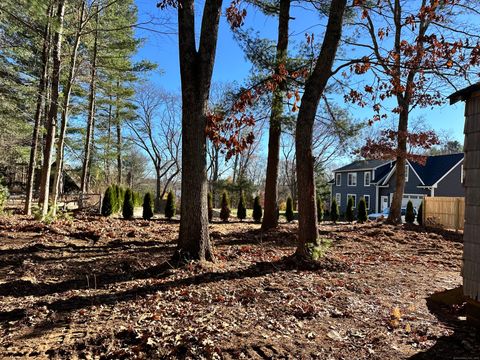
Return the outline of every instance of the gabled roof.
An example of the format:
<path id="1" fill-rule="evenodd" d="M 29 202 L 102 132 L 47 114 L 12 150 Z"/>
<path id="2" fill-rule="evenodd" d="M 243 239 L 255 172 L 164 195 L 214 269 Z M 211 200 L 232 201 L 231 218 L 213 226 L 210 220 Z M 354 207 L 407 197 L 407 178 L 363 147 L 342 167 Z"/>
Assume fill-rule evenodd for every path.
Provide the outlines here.
<path id="1" fill-rule="evenodd" d="M 380 183 L 388 174 L 394 165 L 396 163 L 393 161 L 391 162 L 389 161 L 382 165 L 388 165 L 389 163 L 392 165 L 388 166 L 382 166 L 375 170 L 375 177 L 372 181 L 372 183 Z"/>
<path id="2" fill-rule="evenodd" d="M 458 91 L 448 96 L 451 105 L 454 104 L 459 101 L 464 101 L 470 97 L 472 93 L 476 92 L 480 90 L 480 82 L 477 83 L 472 85 Z"/>
<path id="3" fill-rule="evenodd" d="M 376 168 L 389 162 L 385 160 L 357 160 L 349 164 L 338 169 L 334 170 L 334 172 L 354 171 L 363 170 L 371 170 Z"/>
<path id="4" fill-rule="evenodd" d="M 431 186 L 435 184 L 444 176 L 464 158 L 464 153 L 456 153 L 458 154 L 453 154 L 432 156 L 428 156 L 425 165 L 417 164 L 419 163 L 410 162 L 411 165 L 426 186 Z"/>

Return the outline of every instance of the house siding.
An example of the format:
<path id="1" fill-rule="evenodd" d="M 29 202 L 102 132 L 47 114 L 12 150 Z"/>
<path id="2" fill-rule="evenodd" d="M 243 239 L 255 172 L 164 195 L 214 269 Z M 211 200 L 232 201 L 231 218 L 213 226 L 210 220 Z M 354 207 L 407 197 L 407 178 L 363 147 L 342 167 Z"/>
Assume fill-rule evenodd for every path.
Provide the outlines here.
<path id="1" fill-rule="evenodd" d="M 374 212 L 375 210 L 376 194 L 376 190 L 375 185 L 371 184 L 368 186 L 364 186 L 365 173 L 370 172 L 372 181 L 372 170 L 369 171 L 350 171 L 350 173 L 354 172 L 357 173 L 357 186 L 347 186 L 348 172 L 340 172 L 334 173 L 334 179 L 336 179 L 337 174 L 341 174 L 341 186 L 336 186 L 336 181 L 332 185 L 332 199 L 335 199 L 337 193 L 341 193 L 341 202 L 342 203 L 338 204 L 340 213 L 343 214 L 346 212 L 347 203 L 348 199 L 348 194 L 355 194 L 357 203 L 364 195 L 370 195 L 370 206 L 369 213 Z"/>
<path id="2" fill-rule="evenodd" d="M 455 167 L 448 175 L 437 184 L 434 195 L 436 196 L 459 197 L 465 197 L 465 190 L 463 185 L 461 182 L 461 170 L 463 161 Z"/>

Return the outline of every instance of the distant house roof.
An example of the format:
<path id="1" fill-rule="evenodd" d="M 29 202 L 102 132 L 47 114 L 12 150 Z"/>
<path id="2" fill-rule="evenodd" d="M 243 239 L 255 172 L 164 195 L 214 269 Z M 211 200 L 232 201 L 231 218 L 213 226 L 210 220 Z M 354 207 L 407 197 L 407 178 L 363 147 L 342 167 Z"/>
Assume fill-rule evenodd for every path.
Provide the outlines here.
<path id="1" fill-rule="evenodd" d="M 379 168 L 375 171 L 375 177 L 372 181 L 372 183 L 380 183 L 388 174 L 395 163 L 393 160 L 391 163 L 391 166 L 383 166 Z M 390 162 L 388 161 L 383 165 L 385 165 Z"/>
<path id="2" fill-rule="evenodd" d="M 389 161 L 381 160 L 357 160 L 347 165 L 335 170 L 335 172 L 349 171 L 360 170 L 364 170 L 362 169 L 369 170 L 374 169 L 378 167 L 387 163 Z"/>
<path id="3" fill-rule="evenodd" d="M 425 165 L 417 164 L 419 163 L 409 162 L 419 176 L 426 186 L 430 186 L 436 183 L 451 169 L 464 158 L 464 153 L 455 153 L 457 154 L 452 154 L 432 156 L 427 157 Z"/>
<path id="4" fill-rule="evenodd" d="M 477 83 L 472 85 L 458 91 L 449 96 L 451 106 L 453 104 L 454 104 L 459 101 L 465 101 L 473 92 L 480 91 L 480 82 Z"/>

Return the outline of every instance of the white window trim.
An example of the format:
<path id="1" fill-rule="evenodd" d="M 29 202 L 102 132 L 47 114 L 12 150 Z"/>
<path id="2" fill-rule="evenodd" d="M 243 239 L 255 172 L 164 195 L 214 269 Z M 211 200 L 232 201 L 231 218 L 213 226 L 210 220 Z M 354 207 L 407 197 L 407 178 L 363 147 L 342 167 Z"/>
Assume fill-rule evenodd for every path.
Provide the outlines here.
<path id="1" fill-rule="evenodd" d="M 353 199 L 353 209 L 357 208 L 356 207 L 357 195 L 355 194 L 347 194 L 347 201 L 346 205 L 348 206 L 348 201 L 351 196 Z"/>
<path id="2" fill-rule="evenodd" d="M 341 186 L 341 173 L 336 173 L 335 176 L 335 185 L 337 186 Z"/>
<path id="3" fill-rule="evenodd" d="M 365 201 L 366 205 L 366 209 L 369 210 L 370 210 L 370 195 L 363 195 L 363 197 Z M 366 198 L 368 198 L 368 202 L 367 204 Z"/>
<path id="4" fill-rule="evenodd" d="M 405 182 L 408 182 L 409 178 L 409 166 L 407 163 L 405 166 Z"/>
<path id="5" fill-rule="evenodd" d="M 340 208 L 341 204 L 341 193 L 336 193 L 335 195 L 335 199 L 337 203 L 337 207 L 338 205 Z"/>
<path id="6" fill-rule="evenodd" d="M 358 182 L 357 184 L 357 173 L 355 172 L 349 172 L 351 173 L 347 173 L 347 186 L 352 187 L 353 187 L 357 186 Z M 351 174 L 352 176 L 352 181 L 354 176 L 355 179 L 355 184 L 349 184 L 349 180 Z"/>
<path id="7" fill-rule="evenodd" d="M 370 186 L 371 182 L 371 172 L 365 172 L 364 175 L 364 187 L 366 187 Z M 368 185 L 366 181 L 367 179 L 367 174 L 368 176 Z"/>
<path id="8" fill-rule="evenodd" d="M 461 167 L 460 172 L 461 170 L 461 184 L 465 183 L 464 182 L 465 177 L 464 170 L 464 166 L 462 163 Z"/>

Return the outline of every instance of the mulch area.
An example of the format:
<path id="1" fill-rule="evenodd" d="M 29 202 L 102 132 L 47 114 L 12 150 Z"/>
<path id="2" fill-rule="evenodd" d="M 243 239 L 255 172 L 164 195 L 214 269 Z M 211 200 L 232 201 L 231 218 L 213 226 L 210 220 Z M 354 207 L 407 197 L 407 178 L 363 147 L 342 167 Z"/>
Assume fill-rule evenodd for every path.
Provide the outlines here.
<path id="1" fill-rule="evenodd" d="M 46 225 L 27 217 L 15 216 L 0 217 L 0 358 L 123 359 L 174 359 L 178 358 L 207 359 L 362 359 L 429 359 L 480 358 L 480 334 L 464 322 L 463 306 L 429 309 L 426 300 L 431 294 L 461 285 L 460 269 L 463 245 L 461 235 L 448 232 L 432 232 L 413 226 L 391 226 L 379 223 L 357 224 L 321 224 L 321 237 L 330 240 L 331 246 L 315 268 L 300 268 L 286 258 L 295 251 L 296 224 L 282 224 L 277 231 L 262 233 L 257 223 L 213 223 L 210 230 L 217 258 L 216 263 L 192 263 L 176 269 L 169 263 L 178 233 L 178 222 L 109 219 L 93 216 L 83 216 Z"/>

